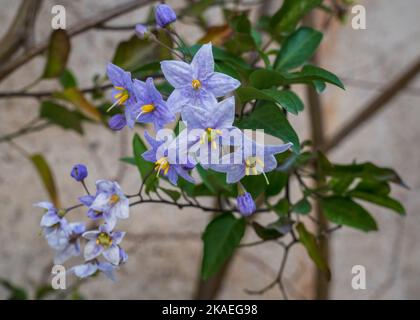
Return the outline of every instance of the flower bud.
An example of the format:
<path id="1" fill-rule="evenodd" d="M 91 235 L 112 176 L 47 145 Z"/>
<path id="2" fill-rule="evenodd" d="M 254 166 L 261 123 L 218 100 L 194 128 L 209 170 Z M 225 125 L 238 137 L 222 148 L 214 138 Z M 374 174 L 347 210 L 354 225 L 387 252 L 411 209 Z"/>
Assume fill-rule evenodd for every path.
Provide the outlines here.
<path id="1" fill-rule="evenodd" d="M 165 4 L 160 4 L 156 6 L 155 14 L 155 18 L 158 25 L 162 28 L 163 28 L 177 20 L 176 14 L 172 8 L 169 5 Z"/>
<path id="2" fill-rule="evenodd" d="M 109 119 L 108 123 L 110 128 L 115 131 L 118 131 L 122 129 L 126 126 L 127 123 L 124 115 L 120 114 L 116 114 Z"/>
<path id="3" fill-rule="evenodd" d="M 88 172 L 86 166 L 82 164 L 78 164 L 74 166 L 73 167 L 71 171 L 71 176 L 77 181 L 82 181 L 88 176 Z"/>
<path id="4" fill-rule="evenodd" d="M 246 192 L 242 194 L 240 194 L 237 198 L 237 206 L 240 213 L 244 216 L 248 216 L 255 212 L 256 210 L 256 206 L 254 201 L 250 193 Z"/>
<path id="5" fill-rule="evenodd" d="M 149 33 L 147 26 L 146 26 L 142 24 L 137 24 L 135 27 L 135 32 L 138 38 L 143 39 L 147 38 L 147 37 Z"/>

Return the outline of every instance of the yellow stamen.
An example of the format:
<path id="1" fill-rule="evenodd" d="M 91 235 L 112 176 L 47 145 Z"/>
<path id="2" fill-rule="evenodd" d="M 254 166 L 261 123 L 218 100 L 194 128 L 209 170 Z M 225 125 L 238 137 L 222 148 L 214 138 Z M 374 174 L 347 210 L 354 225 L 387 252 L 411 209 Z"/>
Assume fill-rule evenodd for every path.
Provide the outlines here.
<path id="1" fill-rule="evenodd" d="M 261 173 L 263 174 L 267 184 L 269 184 L 268 178 L 267 177 L 264 171 L 264 163 L 260 158 L 256 157 L 248 157 L 245 161 L 245 174 L 248 175 L 252 174 L 253 175 L 257 175 Z"/>
<path id="2" fill-rule="evenodd" d="M 110 198 L 109 203 L 112 205 L 118 202 L 120 198 L 117 194 L 113 194 Z"/>
<path id="3" fill-rule="evenodd" d="M 155 171 L 157 171 L 157 175 L 159 175 L 160 171 L 163 170 L 164 175 L 167 175 L 170 167 L 170 165 L 166 157 L 163 157 L 159 159 L 155 162 Z"/>
<path id="4" fill-rule="evenodd" d="M 96 240 L 96 244 L 98 245 L 102 245 L 105 248 L 107 248 L 111 246 L 113 241 L 112 240 L 112 239 L 107 233 L 103 232 L 101 232 L 98 236 Z"/>
<path id="5" fill-rule="evenodd" d="M 194 79 L 191 84 L 192 84 L 193 89 L 197 90 L 201 88 L 201 86 L 202 86 L 200 81 L 198 79 Z"/>
<path id="6" fill-rule="evenodd" d="M 151 112 L 155 110 L 155 106 L 152 104 L 147 104 L 145 105 L 144 105 L 141 107 L 142 113 L 147 113 Z"/>
<path id="7" fill-rule="evenodd" d="M 129 95 L 128 91 L 125 88 L 118 86 L 113 87 L 119 92 L 114 95 L 114 99 L 116 100 L 110 107 L 107 111 L 108 112 L 116 106 L 118 105 L 122 105 L 129 99 Z"/>

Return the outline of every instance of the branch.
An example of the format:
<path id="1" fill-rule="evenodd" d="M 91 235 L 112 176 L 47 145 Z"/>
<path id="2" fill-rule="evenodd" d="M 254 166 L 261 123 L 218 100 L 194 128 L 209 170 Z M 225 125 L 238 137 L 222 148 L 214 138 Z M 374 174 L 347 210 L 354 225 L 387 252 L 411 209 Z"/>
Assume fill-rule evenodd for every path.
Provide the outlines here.
<path id="1" fill-rule="evenodd" d="M 151 0 L 133 0 L 105 10 L 94 16 L 84 19 L 68 29 L 69 38 L 75 36 L 91 29 L 121 15 L 131 11 L 136 8 L 154 2 Z M 19 57 L 13 60 L 12 62 L 0 69 L 0 81 L 1 81 L 17 69 L 25 64 L 33 58 L 44 52 L 49 47 L 49 37 L 38 45 L 27 51 Z"/>
<path id="2" fill-rule="evenodd" d="M 47 127 L 51 125 L 51 123 L 49 122 L 45 122 L 38 124 L 33 123 L 31 122 L 26 126 L 14 132 L 0 137 L 0 143 L 6 142 L 11 140 L 17 137 L 42 130 Z"/>
<path id="3" fill-rule="evenodd" d="M 413 64 L 393 81 L 383 92 L 376 97 L 357 115 L 351 120 L 334 136 L 326 143 L 324 144 L 322 149 L 326 151 L 330 151 L 338 145 L 348 136 L 373 116 L 381 110 L 404 88 L 413 80 L 420 71 L 420 57 L 418 57 L 414 64 Z"/>

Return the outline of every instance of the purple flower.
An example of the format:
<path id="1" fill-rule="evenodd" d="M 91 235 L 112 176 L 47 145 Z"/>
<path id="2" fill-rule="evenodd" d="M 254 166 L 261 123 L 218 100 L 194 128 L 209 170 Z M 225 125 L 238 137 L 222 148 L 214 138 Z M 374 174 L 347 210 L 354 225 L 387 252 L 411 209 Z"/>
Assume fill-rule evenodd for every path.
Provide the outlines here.
<path id="1" fill-rule="evenodd" d="M 172 111 L 176 113 L 180 111 L 184 105 L 199 105 L 204 106 L 208 105 L 213 105 L 217 102 L 216 98 L 221 97 L 241 86 L 239 81 L 227 75 L 218 72 L 214 72 L 214 61 L 212 51 L 212 45 L 209 43 L 204 45 L 198 50 L 190 64 L 180 61 L 161 61 L 161 68 L 166 79 L 175 89 L 171 94 L 167 102 Z"/>
<path id="2" fill-rule="evenodd" d="M 88 231 L 83 234 L 83 237 L 89 240 L 85 246 L 84 255 L 85 260 L 89 261 L 97 257 L 102 254 L 104 258 L 114 265 L 119 265 L 122 260 L 126 259 L 126 254 L 119 246 L 126 232 L 111 231 L 111 228 L 106 224 L 99 226 L 99 230 L 95 231 Z"/>
<path id="3" fill-rule="evenodd" d="M 68 224 L 68 229 L 67 227 L 68 235 L 68 242 L 66 246 L 62 249 L 58 251 L 54 259 L 54 264 L 62 264 L 70 258 L 74 256 L 79 256 L 81 252 L 80 247 L 80 238 L 81 234 L 85 232 L 85 224 L 77 222 Z"/>
<path id="4" fill-rule="evenodd" d="M 93 262 L 88 262 L 84 264 L 78 265 L 71 268 L 68 272 L 70 273 L 74 273 L 77 277 L 82 278 L 86 278 L 93 275 L 98 271 L 102 272 L 109 278 L 114 281 L 115 281 L 115 279 L 114 270 L 118 267 L 108 262 L 99 262 L 96 260 L 91 261 Z"/>
<path id="5" fill-rule="evenodd" d="M 124 128 L 127 124 L 127 122 L 124 115 L 120 114 L 116 114 L 109 119 L 108 123 L 110 128 L 115 131 L 118 131 Z"/>
<path id="6" fill-rule="evenodd" d="M 143 39 L 147 36 L 148 32 L 148 27 L 142 24 L 137 24 L 135 27 L 135 32 L 138 38 Z"/>
<path id="7" fill-rule="evenodd" d="M 138 80 L 134 80 L 134 83 L 137 100 L 137 107 L 132 109 L 132 117 L 137 121 L 143 123 L 153 123 L 156 131 L 163 129 L 164 125 L 175 120 L 174 114 L 170 111 L 158 90 L 154 87 L 153 79 L 149 77 L 145 82 Z"/>
<path id="8" fill-rule="evenodd" d="M 177 20 L 176 14 L 172 8 L 169 5 L 165 4 L 160 4 L 156 6 L 155 13 L 155 18 L 158 25 L 162 28 L 163 28 Z"/>
<path id="9" fill-rule="evenodd" d="M 153 162 L 155 165 L 155 170 L 158 176 L 160 174 L 167 178 L 172 184 L 177 185 L 178 175 L 190 182 L 194 183 L 194 179 L 189 175 L 188 171 L 191 167 L 192 163 L 187 161 L 185 164 L 179 162 L 175 155 L 171 152 L 169 152 L 169 145 L 168 147 L 164 145 L 165 141 L 163 140 L 156 140 L 152 137 L 146 132 L 145 132 L 144 136 L 152 148 L 143 153 L 142 156 L 146 161 Z"/>
<path id="10" fill-rule="evenodd" d="M 210 167 L 213 169 L 220 172 L 227 172 L 227 183 L 236 183 L 246 175 L 256 175 L 263 174 L 268 182 L 265 172 L 273 171 L 277 166 L 277 162 L 275 156 L 273 155 L 287 151 L 292 145 L 292 143 L 288 143 L 280 145 L 261 145 L 243 136 L 242 146 L 235 151 L 222 157 L 221 164 Z"/>
<path id="11" fill-rule="evenodd" d="M 231 97 L 213 105 L 208 105 L 205 110 L 201 107 L 188 105 L 184 106 L 181 113 L 184 122 L 185 120 L 188 130 L 191 130 L 189 139 L 194 141 L 194 136 L 199 144 L 198 147 L 199 152 L 195 155 L 204 168 L 206 164 L 214 162 L 213 157 L 218 163 L 219 155 L 219 146 L 225 144 L 230 145 L 230 138 L 236 134 L 242 135 L 239 129 L 233 127 L 235 107 L 235 102 L 234 97 Z M 191 148 L 198 149 L 193 147 Z"/>
<path id="12" fill-rule="evenodd" d="M 72 168 L 71 173 L 71 177 L 72 177 L 77 181 L 83 181 L 88 175 L 88 171 L 86 166 L 82 164 L 77 164 Z"/>
<path id="13" fill-rule="evenodd" d="M 256 207 L 255 203 L 250 193 L 246 192 L 237 196 L 237 205 L 238 209 L 243 216 L 248 216 L 255 212 L 256 208 Z"/>
<path id="14" fill-rule="evenodd" d="M 112 97 L 114 104 L 107 110 L 111 110 L 114 106 L 119 105 L 125 105 L 129 107 L 135 104 L 135 99 L 134 88 L 130 72 L 125 71 L 119 67 L 111 63 L 108 63 L 107 68 L 107 75 L 114 87 L 112 91 Z"/>
<path id="15" fill-rule="evenodd" d="M 106 180 L 97 180 L 96 185 L 97 190 L 95 196 L 89 195 L 83 196 L 79 198 L 80 202 L 90 208 L 87 213 L 88 217 L 94 220 L 101 218 L 103 218 L 110 228 L 114 228 L 118 218 L 121 219 L 127 219 L 129 216 L 129 200 L 124 194 L 117 182 L 114 182 Z"/>
<path id="16" fill-rule="evenodd" d="M 51 247 L 56 250 L 63 250 L 67 246 L 69 233 L 68 224 L 67 220 L 64 218 L 65 210 L 58 210 L 52 203 L 48 202 L 40 202 L 34 205 L 36 206 L 45 209 L 45 213 L 41 219 L 40 225 L 43 231 L 43 234 L 49 245 Z"/>

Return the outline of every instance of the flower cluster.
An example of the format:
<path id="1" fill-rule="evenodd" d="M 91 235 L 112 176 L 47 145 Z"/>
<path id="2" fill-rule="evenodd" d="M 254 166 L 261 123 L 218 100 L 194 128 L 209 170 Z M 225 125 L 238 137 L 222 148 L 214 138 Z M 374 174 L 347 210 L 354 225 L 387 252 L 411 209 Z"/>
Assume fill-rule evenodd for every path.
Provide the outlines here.
<path id="1" fill-rule="evenodd" d="M 79 198 L 81 204 L 67 209 L 57 209 L 51 202 L 40 202 L 35 205 L 45 210 L 40 225 L 44 236 L 48 243 L 56 252 L 54 263 L 61 264 L 73 257 L 80 256 L 82 252 L 81 243 L 86 241 L 83 252 L 84 263 L 73 267 L 68 271 L 83 279 L 92 275 L 98 271 L 102 272 L 111 279 L 115 279 L 113 270 L 127 261 L 127 253 L 119 246 L 126 232 L 113 231 L 118 219 L 125 219 L 129 217 L 129 201 L 116 182 L 101 180 L 96 182 L 96 195 L 88 194 Z M 96 227 L 91 230 L 86 230 L 85 222 L 68 222 L 66 216 L 72 210 L 82 206 L 87 208 L 86 215 Z M 88 175 L 87 168 L 79 163 L 72 168 L 71 175 L 76 181 L 83 181 Z M 98 259 L 102 256 L 103 260 Z"/>

